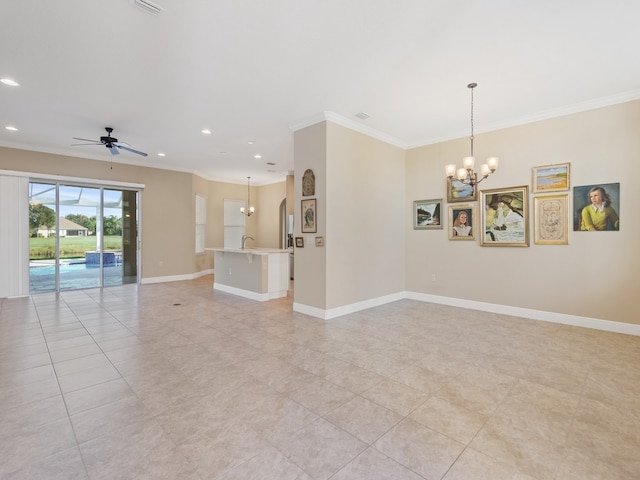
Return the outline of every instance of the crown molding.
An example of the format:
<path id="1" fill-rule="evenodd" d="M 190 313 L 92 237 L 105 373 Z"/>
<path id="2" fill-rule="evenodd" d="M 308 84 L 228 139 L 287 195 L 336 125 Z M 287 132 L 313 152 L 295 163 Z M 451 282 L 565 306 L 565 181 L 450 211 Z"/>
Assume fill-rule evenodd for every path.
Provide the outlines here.
<path id="1" fill-rule="evenodd" d="M 289 125 L 289 128 L 294 132 L 313 125 L 326 121 L 345 127 L 397 147 L 404 149 L 408 148 L 407 143 L 398 138 L 364 125 L 360 123 L 330 111 L 325 111 L 320 114 L 315 115 L 299 122 Z"/>

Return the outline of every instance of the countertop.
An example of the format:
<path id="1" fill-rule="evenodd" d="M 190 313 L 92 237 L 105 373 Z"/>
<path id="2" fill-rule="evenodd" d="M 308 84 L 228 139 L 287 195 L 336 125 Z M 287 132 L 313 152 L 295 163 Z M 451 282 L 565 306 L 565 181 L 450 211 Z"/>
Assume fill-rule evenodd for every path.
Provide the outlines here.
<path id="1" fill-rule="evenodd" d="M 209 251 L 229 253 L 239 253 L 261 255 L 266 255 L 272 253 L 290 253 L 290 250 L 273 248 L 247 248 L 243 249 L 237 248 L 205 248 L 205 250 Z"/>

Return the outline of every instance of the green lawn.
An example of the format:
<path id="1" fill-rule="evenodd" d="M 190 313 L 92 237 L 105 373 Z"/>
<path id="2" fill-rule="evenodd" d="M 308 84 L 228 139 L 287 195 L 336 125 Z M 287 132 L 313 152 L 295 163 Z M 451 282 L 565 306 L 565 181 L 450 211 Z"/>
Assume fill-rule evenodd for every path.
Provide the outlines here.
<path id="1" fill-rule="evenodd" d="M 96 251 L 96 246 L 97 236 L 88 236 L 84 237 L 60 237 L 60 258 L 84 258 L 84 251 Z M 55 238 L 30 238 L 30 260 L 38 260 L 51 259 L 55 258 Z M 122 236 L 104 236 L 104 250 L 122 250 Z"/>

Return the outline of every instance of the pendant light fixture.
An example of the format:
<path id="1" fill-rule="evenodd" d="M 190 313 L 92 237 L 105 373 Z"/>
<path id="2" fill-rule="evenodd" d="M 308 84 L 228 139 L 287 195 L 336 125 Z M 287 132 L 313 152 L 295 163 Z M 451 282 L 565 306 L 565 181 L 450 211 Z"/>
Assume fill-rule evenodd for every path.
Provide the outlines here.
<path id="1" fill-rule="evenodd" d="M 491 157 L 487 158 L 486 163 L 480 166 L 480 174 L 482 177 L 478 180 L 478 174 L 474 170 L 475 159 L 474 154 L 474 120 L 473 90 L 477 85 L 477 83 L 471 83 L 466 86 L 471 90 L 471 117 L 470 156 L 463 158 L 463 167 L 459 168 L 454 164 L 450 164 L 445 166 L 447 178 L 451 179 L 455 176 L 459 181 L 467 185 L 474 186 L 478 184 L 497 170 L 499 161 L 498 157 Z"/>
<path id="2" fill-rule="evenodd" d="M 251 216 L 255 211 L 254 207 L 252 205 L 251 207 L 250 196 L 250 178 L 252 177 L 247 177 L 247 204 L 248 208 L 247 210 L 244 206 L 240 208 L 241 213 L 246 215 L 247 216 Z"/>

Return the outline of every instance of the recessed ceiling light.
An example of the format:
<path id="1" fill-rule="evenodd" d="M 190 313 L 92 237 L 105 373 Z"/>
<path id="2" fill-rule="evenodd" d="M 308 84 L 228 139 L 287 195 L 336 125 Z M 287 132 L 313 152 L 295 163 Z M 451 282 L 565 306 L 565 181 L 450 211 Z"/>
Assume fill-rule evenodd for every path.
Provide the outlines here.
<path id="1" fill-rule="evenodd" d="M 208 129 L 205 129 L 201 130 L 201 132 L 202 133 L 206 135 L 210 135 L 212 132 Z"/>
<path id="2" fill-rule="evenodd" d="M 11 126 L 6 126 L 5 129 L 9 131 L 18 131 L 18 128 Z"/>
<path id="3" fill-rule="evenodd" d="M 1 78 L 0 81 L 1 82 L 6 85 L 11 86 L 19 86 L 19 83 L 11 79 L 7 78 Z"/>
<path id="4" fill-rule="evenodd" d="M 157 154 L 157 155 L 161 157 L 165 157 L 166 155 L 165 153 L 161 152 Z"/>
<path id="5" fill-rule="evenodd" d="M 247 142 L 249 145 L 253 145 L 255 143 L 253 141 L 249 141 Z"/>
<path id="6" fill-rule="evenodd" d="M 370 115 L 364 112 L 360 112 L 356 114 L 357 117 L 361 119 L 365 120 L 371 117 L 370 116 Z"/>
<path id="7" fill-rule="evenodd" d="M 262 157 L 260 154 L 256 154 L 255 156 L 254 154 L 254 158 L 259 159 L 263 158 Z"/>
<path id="8" fill-rule="evenodd" d="M 277 164 L 273 162 L 267 162 L 267 165 L 274 166 Z"/>

